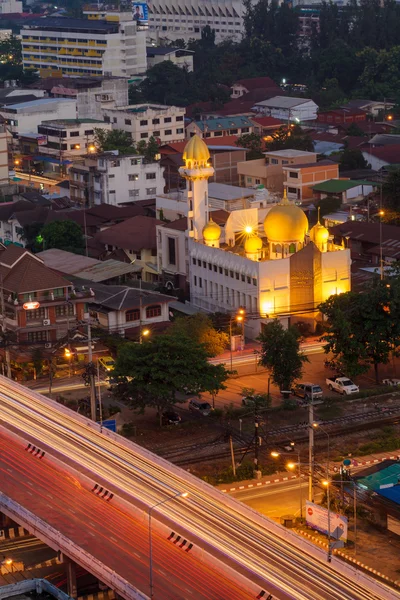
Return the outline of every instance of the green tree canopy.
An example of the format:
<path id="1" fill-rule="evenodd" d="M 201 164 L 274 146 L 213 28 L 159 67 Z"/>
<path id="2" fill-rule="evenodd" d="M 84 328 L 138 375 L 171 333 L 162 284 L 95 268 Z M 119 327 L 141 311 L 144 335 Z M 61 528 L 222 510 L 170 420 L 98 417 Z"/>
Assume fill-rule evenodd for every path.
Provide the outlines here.
<path id="1" fill-rule="evenodd" d="M 238 147 L 245 148 L 249 150 L 246 155 L 246 160 L 251 160 L 261 158 L 263 157 L 263 141 L 261 136 L 254 133 L 250 133 L 248 134 L 244 134 L 238 138 L 235 143 Z"/>
<path id="2" fill-rule="evenodd" d="M 53 221 L 44 226 L 41 231 L 41 235 L 43 239 L 43 246 L 45 249 L 56 248 L 76 253 L 77 254 L 82 254 L 84 247 L 84 240 L 81 228 L 75 221 L 69 220 L 65 220 L 63 221 Z"/>
<path id="3" fill-rule="evenodd" d="M 169 334 L 175 337 L 191 337 L 197 343 L 203 346 L 206 352 L 207 356 L 212 357 L 216 356 L 222 353 L 227 349 L 229 342 L 229 336 L 222 331 L 215 329 L 210 318 L 203 313 L 198 313 L 188 317 L 180 317 L 176 319 L 169 330 Z"/>
<path id="4" fill-rule="evenodd" d="M 130 342 L 120 347 L 114 371 L 117 376 L 132 377 L 128 385 L 133 408 L 143 412 L 146 407 L 153 407 L 157 409 L 161 420 L 161 413 L 177 403 L 186 401 L 185 394 L 187 388 L 194 389 L 198 392 L 208 392 L 215 395 L 220 390 L 225 388 L 224 382 L 227 378 L 228 373 L 223 365 L 213 365 L 208 362 L 207 355 L 205 348 L 190 337 L 165 334 L 155 337 L 140 344 Z"/>
<path id="5" fill-rule="evenodd" d="M 400 169 L 391 169 L 383 185 L 382 194 L 383 192 L 384 202 L 385 206 L 397 212 L 400 212 Z"/>
<path id="6" fill-rule="evenodd" d="M 340 169 L 344 171 L 349 170 L 362 169 L 366 169 L 370 168 L 370 164 L 366 161 L 360 149 L 353 149 L 345 148 L 340 155 Z"/>
<path id="7" fill-rule="evenodd" d="M 331 296 L 327 301 L 320 305 L 320 310 L 327 318 L 328 326 L 323 338 L 326 342 L 325 351 L 332 352 L 341 365 L 346 375 L 353 376 L 366 371 L 373 365 L 377 384 L 379 380 L 379 365 L 388 363 L 393 351 L 397 352 L 400 341 L 400 282 L 398 277 L 392 278 L 388 287 L 385 281 L 377 280 L 374 286 L 368 288 L 361 293 L 352 292 Z"/>
<path id="8" fill-rule="evenodd" d="M 286 330 L 276 318 L 274 320 L 265 325 L 258 339 L 261 344 L 259 363 L 263 366 L 270 370 L 272 381 L 279 386 L 280 390 L 290 390 L 294 382 L 302 376 L 303 370 L 303 364 L 309 361 L 307 357 L 300 353 L 300 344 L 299 340 L 300 336 L 299 330 L 291 326 Z"/>
<path id="9" fill-rule="evenodd" d="M 303 133 L 301 127 L 297 124 L 293 124 L 289 127 L 285 126 L 280 127 L 277 131 L 272 134 L 272 141 L 267 142 L 267 148 L 269 151 L 287 149 L 294 149 L 313 152 L 314 150 L 314 144 L 312 138 L 308 135 Z"/>
<path id="10" fill-rule="evenodd" d="M 113 151 L 118 150 L 120 154 L 136 154 L 136 149 L 130 134 L 120 129 L 114 129 L 109 131 L 99 128 L 94 128 L 94 142 L 99 151 Z"/>

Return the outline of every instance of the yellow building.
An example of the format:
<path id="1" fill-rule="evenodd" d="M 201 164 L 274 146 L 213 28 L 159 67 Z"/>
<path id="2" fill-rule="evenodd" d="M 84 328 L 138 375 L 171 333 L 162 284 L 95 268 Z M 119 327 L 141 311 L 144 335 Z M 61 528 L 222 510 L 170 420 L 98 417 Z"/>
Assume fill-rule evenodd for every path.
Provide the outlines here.
<path id="1" fill-rule="evenodd" d="M 314 328 L 320 316 L 317 306 L 331 295 L 350 291 L 350 251 L 334 243 L 327 229 L 318 222 L 310 231 L 306 214 L 297 206 L 288 200 L 285 193 L 279 205 L 262 209 L 250 208 L 226 213 L 226 222 L 217 224 L 212 219 L 212 213 L 208 206 L 208 179 L 212 174 L 212 168 L 208 166 L 208 150 L 203 141 L 196 136 L 189 141 L 184 154 L 185 166 L 180 169 L 180 174 L 188 180 L 188 211 L 190 295 L 192 304 L 204 310 L 234 312 L 240 307 L 245 307 L 248 317 L 246 321 L 247 337 L 257 337 L 263 325 L 273 318 L 278 318 L 285 324 L 301 321 L 309 322 Z"/>

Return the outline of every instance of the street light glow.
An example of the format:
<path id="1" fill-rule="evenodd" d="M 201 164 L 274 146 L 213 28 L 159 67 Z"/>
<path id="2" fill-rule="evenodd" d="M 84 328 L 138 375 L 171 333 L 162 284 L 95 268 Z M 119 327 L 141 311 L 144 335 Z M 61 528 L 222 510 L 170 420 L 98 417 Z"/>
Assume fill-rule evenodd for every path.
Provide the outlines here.
<path id="1" fill-rule="evenodd" d="M 280 453 L 276 451 L 272 451 L 271 454 L 272 457 L 277 458 L 280 456 Z"/>
<path id="2" fill-rule="evenodd" d="M 288 463 L 287 463 L 286 467 L 291 470 L 292 470 L 296 468 L 296 464 L 292 462 Z"/>
<path id="3" fill-rule="evenodd" d="M 144 329 L 142 332 L 142 336 L 146 336 L 145 337 L 149 335 L 150 334 L 150 330 L 148 329 Z"/>
<path id="4" fill-rule="evenodd" d="M 35 310 L 39 308 L 40 307 L 40 303 L 37 301 L 28 301 L 23 304 L 23 309 L 26 310 Z"/>

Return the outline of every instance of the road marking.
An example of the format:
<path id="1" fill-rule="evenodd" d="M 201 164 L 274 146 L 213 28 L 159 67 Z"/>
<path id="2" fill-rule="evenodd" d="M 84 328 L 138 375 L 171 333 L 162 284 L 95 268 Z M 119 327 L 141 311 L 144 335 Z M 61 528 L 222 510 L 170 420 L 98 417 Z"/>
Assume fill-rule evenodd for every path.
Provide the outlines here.
<path id="1" fill-rule="evenodd" d="M 76 511 L 71 508 L 69 509 L 71 513 L 72 512 L 74 514 L 76 514 Z"/>
<path id="2" fill-rule="evenodd" d="M 193 595 L 193 591 L 189 590 L 191 589 L 185 588 L 185 591 L 191 594 L 192 595 Z"/>
<path id="3" fill-rule="evenodd" d="M 96 534 L 91 531 L 89 531 L 89 534 L 93 536 L 94 538 Z"/>
<path id="4" fill-rule="evenodd" d="M 134 551 L 132 552 L 136 557 L 141 558 L 141 555 L 138 553 Z"/>
<path id="5" fill-rule="evenodd" d="M 32 486 L 33 486 L 33 482 L 29 481 L 27 483 Z"/>
<path id="6" fill-rule="evenodd" d="M 157 572 L 161 575 L 165 577 L 167 577 L 167 575 L 164 571 L 160 570 L 157 569 Z"/>
<path id="7" fill-rule="evenodd" d="M 115 542 L 117 542 L 117 539 L 112 536 L 109 536 L 111 537 L 109 538 Z"/>
<path id="8" fill-rule="evenodd" d="M 51 499 L 53 499 L 53 496 L 51 494 L 47 494 L 47 496 Z"/>
<path id="9" fill-rule="evenodd" d="M 27 494 L 28 494 L 32 496 L 33 496 L 32 492 L 28 491 L 27 490 Z"/>

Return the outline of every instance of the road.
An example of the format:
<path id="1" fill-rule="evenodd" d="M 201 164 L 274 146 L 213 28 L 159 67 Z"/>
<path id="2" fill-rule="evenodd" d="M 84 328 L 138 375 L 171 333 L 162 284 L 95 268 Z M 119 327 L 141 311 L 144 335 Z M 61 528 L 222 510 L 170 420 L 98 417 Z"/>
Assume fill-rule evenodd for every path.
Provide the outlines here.
<path id="1" fill-rule="evenodd" d="M 290 542 L 291 534 L 214 489 L 203 484 L 194 477 L 152 456 L 141 448 L 112 436 L 100 434 L 94 424 L 89 427 L 86 419 L 1 377 L 0 382 L 0 468 L 2 472 L 3 492 L 54 526 L 143 591 L 148 591 L 148 525 L 146 519 L 140 518 L 137 510 L 170 498 L 170 502 L 160 507 L 154 516 L 154 552 L 156 599 L 177 600 L 194 597 L 198 600 L 215 600 L 231 598 L 246 600 L 254 597 L 260 585 L 279 600 L 370 600 L 374 598 L 400 598 L 396 592 L 386 590 L 383 584 L 379 592 L 371 592 L 372 583 L 365 579 L 363 585 L 341 573 L 342 566 L 335 557 L 329 566 L 315 548 L 311 557 L 298 547 L 303 541 Z M 97 497 L 70 473 L 70 464 L 83 473 L 94 473 L 97 481 L 106 483 L 108 489 L 129 503 L 129 508 L 122 510 L 117 499 L 107 503 Z M 195 545 L 191 553 L 184 552 L 165 538 L 161 523 L 171 526 Z M 10 441 L 12 432 L 50 452 L 41 461 L 25 451 L 24 445 Z M 62 456 L 65 469 L 60 469 L 51 459 L 52 455 Z M 173 494 L 187 492 L 189 497 L 172 500 Z M 248 575 L 249 588 L 239 576 L 244 574 Z"/>
<path id="2" fill-rule="evenodd" d="M 0 542 L 0 556 L 10 558 L 15 562 L 22 561 L 25 567 L 31 567 L 55 557 L 56 555 L 55 551 L 35 537 L 30 536 L 28 537 L 9 539 Z"/>

